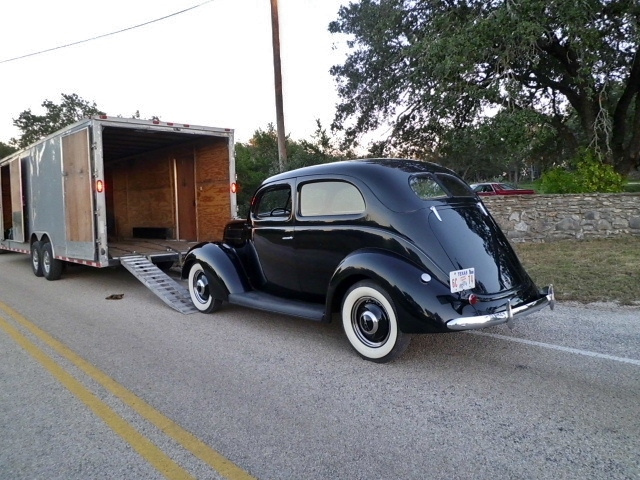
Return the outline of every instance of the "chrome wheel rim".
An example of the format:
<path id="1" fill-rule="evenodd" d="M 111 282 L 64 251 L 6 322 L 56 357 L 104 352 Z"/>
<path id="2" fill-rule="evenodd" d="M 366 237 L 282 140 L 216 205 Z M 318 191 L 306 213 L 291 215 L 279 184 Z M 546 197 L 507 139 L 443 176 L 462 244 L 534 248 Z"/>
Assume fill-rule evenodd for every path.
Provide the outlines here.
<path id="1" fill-rule="evenodd" d="M 32 263 L 35 270 L 39 270 L 38 269 L 40 266 L 40 255 L 37 249 L 34 249 L 32 252 Z"/>
<path id="2" fill-rule="evenodd" d="M 193 293 L 195 298 L 199 303 L 204 304 L 208 302 L 210 298 L 209 283 L 207 278 L 204 272 L 199 272 L 194 278 L 192 288 Z"/>
<path id="3" fill-rule="evenodd" d="M 42 252 L 42 267 L 43 271 L 48 272 L 49 272 L 51 260 L 47 251 Z"/>

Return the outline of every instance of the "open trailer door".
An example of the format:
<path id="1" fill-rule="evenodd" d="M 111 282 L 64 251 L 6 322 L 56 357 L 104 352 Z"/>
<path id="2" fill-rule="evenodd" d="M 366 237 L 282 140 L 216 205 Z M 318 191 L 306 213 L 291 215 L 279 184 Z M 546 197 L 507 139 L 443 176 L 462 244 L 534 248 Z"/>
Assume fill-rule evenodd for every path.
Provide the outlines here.
<path id="1" fill-rule="evenodd" d="M 91 167 L 89 145 L 89 129 L 84 129 L 62 138 L 63 166 L 63 182 L 65 213 L 66 236 L 67 242 L 94 242 L 94 220 L 93 181 Z"/>
<path id="2" fill-rule="evenodd" d="M 25 236 L 23 190 L 21 160 L 19 157 L 0 167 L 0 207 L 1 211 L 0 218 L 0 239 L 21 242 L 25 242 Z"/>

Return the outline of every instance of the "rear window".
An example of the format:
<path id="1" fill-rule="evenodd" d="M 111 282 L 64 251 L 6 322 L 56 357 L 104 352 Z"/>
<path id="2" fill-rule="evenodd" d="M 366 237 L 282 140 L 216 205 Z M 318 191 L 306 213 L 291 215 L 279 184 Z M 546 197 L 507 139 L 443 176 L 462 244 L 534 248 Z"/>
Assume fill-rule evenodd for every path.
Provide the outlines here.
<path id="1" fill-rule="evenodd" d="M 445 174 L 428 175 L 416 175 L 411 177 L 409 181 L 410 187 L 418 197 L 424 200 L 453 197 L 474 197 L 474 192 L 463 182 L 454 176 Z"/>

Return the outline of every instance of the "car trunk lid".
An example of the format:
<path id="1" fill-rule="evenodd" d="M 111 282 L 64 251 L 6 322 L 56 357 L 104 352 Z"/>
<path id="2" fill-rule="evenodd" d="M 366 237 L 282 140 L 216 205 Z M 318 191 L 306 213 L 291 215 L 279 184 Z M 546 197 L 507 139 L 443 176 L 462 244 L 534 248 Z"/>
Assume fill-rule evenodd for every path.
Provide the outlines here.
<path id="1" fill-rule="evenodd" d="M 472 292 L 482 295 L 493 295 L 529 286 L 532 282 L 521 265 L 514 251 L 499 227 L 480 202 L 466 200 L 431 206 L 429 213 L 429 224 L 436 238 L 451 261 L 454 271 L 473 268 L 475 272 L 475 287 Z"/>

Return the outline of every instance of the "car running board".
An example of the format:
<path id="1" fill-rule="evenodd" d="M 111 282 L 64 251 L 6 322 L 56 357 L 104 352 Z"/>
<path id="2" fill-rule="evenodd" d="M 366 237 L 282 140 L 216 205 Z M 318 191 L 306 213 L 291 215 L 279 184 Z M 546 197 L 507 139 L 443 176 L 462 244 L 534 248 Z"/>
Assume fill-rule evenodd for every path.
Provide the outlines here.
<path id="1" fill-rule="evenodd" d="M 228 299 L 229 303 L 260 310 L 292 316 L 303 318 L 315 321 L 323 321 L 325 308 L 323 304 L 313 304 L 297 300 L 285 299 L 262 292 L 251 291 L 237 294 L 230 294 Z"/>

